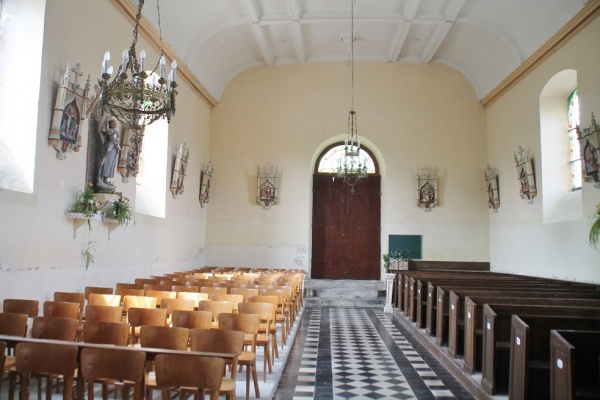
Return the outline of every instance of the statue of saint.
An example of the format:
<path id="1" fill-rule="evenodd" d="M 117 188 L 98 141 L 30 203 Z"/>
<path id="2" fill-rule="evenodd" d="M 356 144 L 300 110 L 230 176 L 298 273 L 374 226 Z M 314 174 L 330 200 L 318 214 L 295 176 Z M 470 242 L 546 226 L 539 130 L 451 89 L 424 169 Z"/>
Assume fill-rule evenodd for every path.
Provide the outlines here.
<path id="1" fill-rule="evenodd" d="M 114 190 L 115 186 L 107 179 L 114 177 L 114 173 L 118 160 L 120 150 L 119 139 L 120 135 L 117 128 L 118 126 L 117 120 L 108 115 L 108 114 L 103 115 L 99 124 L 99 134 L 105 150 L 105 153 L 101 163 L 96 186 L 101 190 Z"/>

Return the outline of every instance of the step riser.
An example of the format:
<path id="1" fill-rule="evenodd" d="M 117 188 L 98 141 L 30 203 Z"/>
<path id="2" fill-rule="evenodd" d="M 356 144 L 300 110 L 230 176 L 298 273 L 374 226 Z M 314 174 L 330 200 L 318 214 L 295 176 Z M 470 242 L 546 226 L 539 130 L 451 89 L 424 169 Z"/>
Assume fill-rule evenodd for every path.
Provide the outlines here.
<path id="1" fill-rule="evenodd" d="M 307 280 L 304 292 L 304 301 L 307 306 L 312 307 L 324 307 L 331 306 L 340 307 L 383 308 L 385 304 L 386 291 L 385 290 L 385 282 L 381 281 L 331 280 L 320 280 Z"/>
<path id="2" fill-rule="evenodd" d="M 378 298 L 385 297 L 385 290 L 359 290 L 337 289 L 306 289 L 304 296 L 307 297 L 334 298 L 346 298 L 350 299 L 357 298 Z"/>
<path id="3" fill-rule="evenodd" d="M 383 308 L 385 304 L 385 299 L 340 299 L 308 298 L 304 298 L 304 304 L 308 307 L 325 307 L 329 306 L 342 307 L 347 307 L 374 308 Z"/>

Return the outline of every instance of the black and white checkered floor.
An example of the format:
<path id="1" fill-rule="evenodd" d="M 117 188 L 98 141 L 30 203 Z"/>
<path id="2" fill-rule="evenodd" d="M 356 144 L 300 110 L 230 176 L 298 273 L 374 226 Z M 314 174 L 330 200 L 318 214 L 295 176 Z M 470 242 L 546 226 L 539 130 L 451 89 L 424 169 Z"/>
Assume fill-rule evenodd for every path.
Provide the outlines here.
<path id="1" fill-rule="evenodd" d="M 404 329 L 398 321 L 378 310 L 365 308 L 347 308 L 323 307 L 319 308 L 306 308 L 274 397 L 275 400 L 308 398 L 321 399 L 469 399 L 473 398 L 431 354 L 408 332 Z"/>

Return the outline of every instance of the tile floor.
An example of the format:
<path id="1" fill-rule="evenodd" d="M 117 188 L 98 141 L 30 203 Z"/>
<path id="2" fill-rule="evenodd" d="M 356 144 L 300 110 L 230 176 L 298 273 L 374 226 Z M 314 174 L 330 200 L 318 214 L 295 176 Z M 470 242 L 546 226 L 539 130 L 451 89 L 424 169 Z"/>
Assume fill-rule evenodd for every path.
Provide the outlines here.
<path id="1" fill-rule="evenodd" d="M 319 308 L 306 308 L 273 398 L 277 400 L 310 398 L 319 399 L 474 399 L 435 359 L 398 321 L 376 309 L 323 307 Z"/>

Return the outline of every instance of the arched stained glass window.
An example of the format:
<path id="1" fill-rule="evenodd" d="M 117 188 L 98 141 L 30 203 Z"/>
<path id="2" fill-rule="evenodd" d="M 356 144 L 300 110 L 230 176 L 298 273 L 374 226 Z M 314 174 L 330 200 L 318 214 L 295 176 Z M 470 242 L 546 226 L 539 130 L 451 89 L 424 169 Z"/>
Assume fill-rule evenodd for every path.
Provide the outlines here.
<path id="1" fill-rule="evenodd" d="M 324 152 L 318 161 L 317 173 L 337 173 L 338 171 L 339 160 L 344 157 L 344 144 L 340 143 L 332 146 Z M 377 173 L 377 167 L 375 162 L 370 153 L 361 147 L 359 155 L 361 159 L 365 161 L 367 167 L 367 171 L 369 174 L 373 174 Z"/>
<path id="2" fill-rule="evenodd" d="M 569 162 L 571 171 L 571 185 L 573 191 L 581 189 L 582 185 L 582 173 L 581 166 L 580 147 L 575 127 L 576 128 L 579 124 L 579 102 L 577 90 L 575 89 L 568 98 L 567 108 L 568 116 L 568 126 L 569 142 L 570 158 Z"/>

